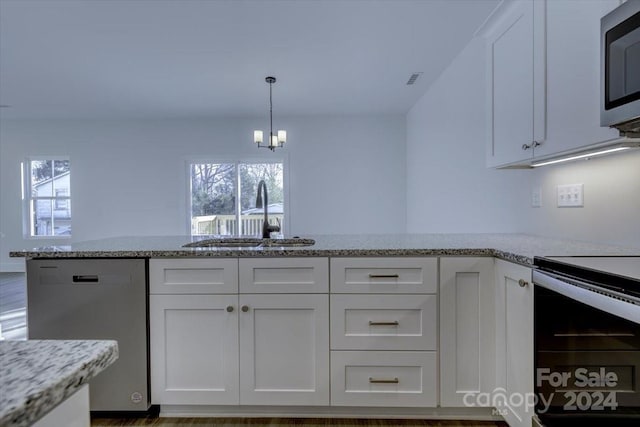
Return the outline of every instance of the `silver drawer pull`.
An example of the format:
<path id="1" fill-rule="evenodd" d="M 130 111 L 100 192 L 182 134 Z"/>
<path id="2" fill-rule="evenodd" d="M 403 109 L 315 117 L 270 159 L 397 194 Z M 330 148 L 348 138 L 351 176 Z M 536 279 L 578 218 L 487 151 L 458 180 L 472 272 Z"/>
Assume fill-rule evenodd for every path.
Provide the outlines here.
<path id="1" fill-rule="evenodd" d="M 370 377 L 369 378 L 369 383 L 376 384 L 397 384 L 399 383 L 399 379 L 396 377 L 392 379 L 378 379 Z"/>
<path id="2" fill-rule="evenodd" d="M 369 321 L 369 325 L 372 326 L 399 326 L 399 321 L 380 322 Z"/>
<path id="3" fill-rule="evenodd" d="M 369 278 L 399 278 L 399 275 L 397 274 L 369 274 Z"/>

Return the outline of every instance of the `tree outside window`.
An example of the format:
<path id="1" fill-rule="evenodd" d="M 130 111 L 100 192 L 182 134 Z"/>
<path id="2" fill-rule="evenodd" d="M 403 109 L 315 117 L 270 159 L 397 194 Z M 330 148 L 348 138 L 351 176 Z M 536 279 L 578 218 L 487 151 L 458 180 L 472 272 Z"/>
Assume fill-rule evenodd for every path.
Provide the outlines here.
<path id="1" fill-rule="evenodd" d="M 251 162 L 217 163 L 206 163 L 191 163 L 189 169 L 190 176 L 191 212 L 191 235 L 256 235 L 262 233 L 263 209 L 256 209 L 255 204 L 259 180 L 265 180 L 269 196 L 269 223 L 284 225 L 284 171 L 282 162 L 257 163 Z"/>

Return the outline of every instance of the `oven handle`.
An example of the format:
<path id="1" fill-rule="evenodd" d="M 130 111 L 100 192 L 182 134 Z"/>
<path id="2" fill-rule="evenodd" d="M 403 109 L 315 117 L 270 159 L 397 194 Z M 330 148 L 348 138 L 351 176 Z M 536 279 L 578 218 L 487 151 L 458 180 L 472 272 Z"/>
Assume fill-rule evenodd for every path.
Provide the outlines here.
<path id="1" fill-rule="evenodd" d="M 581 282 L 575 280 L 571 283 L 560 276 L 550 273 L 534 270 L 532 278 L 534 285 L 543 287 L 577 301 L 609 313 L 636 323 L 640 324 L 640 306 L 631 302 L 625 301 L 590 290 L 594 286 Z"/>

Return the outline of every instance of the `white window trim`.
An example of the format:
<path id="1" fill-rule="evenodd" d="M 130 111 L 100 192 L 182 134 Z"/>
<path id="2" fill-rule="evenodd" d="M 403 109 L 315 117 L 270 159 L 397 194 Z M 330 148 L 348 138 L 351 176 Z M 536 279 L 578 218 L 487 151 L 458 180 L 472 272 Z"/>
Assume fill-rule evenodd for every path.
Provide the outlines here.
<path id="1" fill-rule="evenodd" d="M 65 199 L 70 202 L 72 196 L 62 197 L 31 197 L 32 192 L 31 179 L 31 161 L 44 161 L 49 160 L 58 161 L 62 161 L 66 160 L 71 162 L 70 156 L 52 155 L 53 156 L 39 155 L 26 157 L 21 164 L 21 186 L 22 208 L 23 238 L 26 240 L 68 240 L 72 238 L 73 234 L 67 235 L 31 235 L 31 200 L 50 200 Z M 70 180 L 69 188 L 72 185 Z M 68 192 L 71 194 L 71 187 Z M 73 222 L 73 213 L 71 221 Z"/>
<path id="2" fill-rule="evenodd" d="M 184 222 L 187 236 L 191 236 L 191 176 L 190 165 L 194 163 L 210 163 L 214 164 L 231 163 L 235 164 L 237 174 L 239 164 L 254 163 L 283 163 L 283 180 L 284 214 L 285 220 L 281 233 L 286 234 L 290 233 L 291 213 L 289 198 L 289 158 L 288 153 L 283 153 L 277 157 L 268 156 L 254 156 L 246 157 L 240 156 L 236 157 L 224 156 L 217 157 L 208 155 L 184 158 L 185 180 L 183 187 L 185 193 L 184 197 L 185 201 Z M 239 216 L 240 204 L 236 202 L 236 215 Z"/>

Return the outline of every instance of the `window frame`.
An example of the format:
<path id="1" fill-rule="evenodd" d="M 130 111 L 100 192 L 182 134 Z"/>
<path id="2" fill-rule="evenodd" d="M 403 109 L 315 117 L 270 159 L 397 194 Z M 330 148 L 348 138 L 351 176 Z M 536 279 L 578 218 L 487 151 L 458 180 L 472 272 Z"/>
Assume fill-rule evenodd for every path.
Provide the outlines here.
<path id="1" fill-rule="evenodd" d="M 59 209 L 67 209 L 71 202 L 71 160 L 70 156 L 60 155 L 53 155 L 49 156 L 43 155 L 25 157 L 27 158 L 21 164 L 21 190 L 22 208 L 23 238 L 31 240 L 48 240 L 71 239 L 73 231 L 67 235 L 38 235 L 34 234 L 36 224 L 33 221 L 33 213 L 32 208 L 37 200 L 50 200 L 53 212 L 60 203 L 67 207 Z M 67 196 L 34 196 L 31 176 L 32 172 L 32 161 L 69 161 L 69 187 L 67 190 Z M 72 225 L 73 219 L 73 214 L 71 214 L 69 221 Z"/>
<path id="2" fill-rule="evenodd" d="M 240 178 L 239 167 L 241 164 L 262 163 L 281 163 L 283 167 L 283 184 L 284 216 L 285 220 L 280 232 L 284 234 L 290 229 L 289 223 L 291 219 L 290 213 L 289 192 L 289 163 L 288 155 L 284 154 L 276 157 L 270 157 L 250 156 L 245 157 L 213 156 L 204 156 L 190 157 L 185 160 L 185 185 L 182 187 L 186 190 L 185 199 L 186 199 L 185 224 L 188 236 L 197 237 L 202 235 L 191 235 L 192 202 L 191 195 L 191 165 L 199 163 L 224 164 L 235 164 L 236 195 L 235 214 L 237 219 L 234 235 L 238 235 L 239 231 L 240 223 L 239 219 L 241 215 L 241 200 L 239 191 L 240 187 Z"/>

